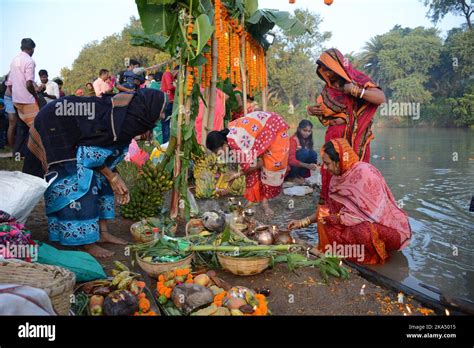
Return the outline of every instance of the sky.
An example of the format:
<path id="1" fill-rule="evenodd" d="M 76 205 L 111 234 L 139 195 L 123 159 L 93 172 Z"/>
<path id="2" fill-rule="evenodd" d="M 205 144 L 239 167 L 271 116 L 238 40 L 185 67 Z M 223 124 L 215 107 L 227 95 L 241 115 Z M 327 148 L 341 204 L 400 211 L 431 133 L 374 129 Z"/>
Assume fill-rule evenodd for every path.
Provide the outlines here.
<path id="1" fill-rule="evenodd" d="M 36 49 L 33 58 L 36 62 L 37 70 L 44 69 L 48 70 L 50 78 L 58 77 L 62 67 L 70 67 L 84 45 L 94 40 L 100 40 L 107 36 L 121 31 L 132 16 L 139 17 L 134 0 L 0 0 L 0 76 L 8 72 L 10 63 L 13 57 L 18 54 L 21 38 L 30 37 L 36 42 Z M 404 27 L 434 26 L 426 17 L 427 8 L 423 6 L 421 0 L 335 0 L 331 6 L 324 5 L 323 0 L 296 0 L 296 5 L 290 5 L 288 0 L 259 0 L 259 7 L 290 11 L 296 8 L 307 8 L 321 15 L 322 19 L 321 30 L 332 32 L 332 38 L 326 43 L 326 47 L 336 47 L 344 53 L 360 51 L 368 40 L 376 35 L 385 33 L 398 24 Z M 464 24 L 464 18 L 447 15 L 436 27 L 444 34 L 450 29 Z"/>

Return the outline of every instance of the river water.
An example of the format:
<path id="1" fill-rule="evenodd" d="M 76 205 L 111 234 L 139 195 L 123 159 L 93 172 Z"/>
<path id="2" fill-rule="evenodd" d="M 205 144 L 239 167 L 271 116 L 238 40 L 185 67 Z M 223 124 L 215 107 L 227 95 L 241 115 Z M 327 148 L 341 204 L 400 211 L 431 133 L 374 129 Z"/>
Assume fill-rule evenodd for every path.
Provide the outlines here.
<path id="1" fill-rule="evenodd" d="M 402 282 L 411 283 L 415 280 L 437 289 L 445 295 L 464 298 L 474 301 L 474 212 L 469 212 L 469 207 L 474 191 L 474 130 L 462 129 L 390 129 L 374 129 L 376 139 L 372 142 L 371 153 L 371 161 L 383 174 L 395 198 L 409 215 L 413 234 L 412 243 L 391 263 L 379 267 L 379 271 Z M 315 148 L 319 149 L 324 142 L 324 130 L 314 129 Z M 302 238 L 315 242 L 316 234 L 302 231 L 297 234 Z"/>

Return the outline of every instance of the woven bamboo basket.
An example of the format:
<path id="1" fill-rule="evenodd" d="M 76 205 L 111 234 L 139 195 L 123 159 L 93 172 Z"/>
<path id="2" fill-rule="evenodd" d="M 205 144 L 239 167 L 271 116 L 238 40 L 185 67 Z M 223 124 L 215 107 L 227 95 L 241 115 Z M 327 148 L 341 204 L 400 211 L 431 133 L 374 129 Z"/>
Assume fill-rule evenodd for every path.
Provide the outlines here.
<path id="1" fill-rule="evenodd" d="M 154 236 L 150 229 L 150 234 L 144 233 L 140 233 L 137 229 L 140 225 L 146 223 L 146 220 L 142 220 L 135 223 L 130 226 L 130 230 L 133 238 L 136 243 L 149 243 L 153 241 L 154 240 Z M 177 228 L 176 224 L 169 229 L 170 234 L 174 235 L 176 232 Z"/>
<path id="2" fill-rule="evenodd" d="M 268 268 L 270 264 L 270 257 L 251 257 L 247 258 L 226 256 L 218 252 L 217 256 L 222 268 L 236 275 L 243 276 L 249 276 L 259 274 Z"/>
<path id="3" fill-rule="evenodd" d="M 183 259 L 175 262 L 169 262 L 155 263 L 147 262 L 137 255 L 136 256 L 137 262 L 141 269 L 146 272 L 149 276 L 153 278 L 157 278 L 159 274 L 175 269 L 190 268 L 193 257 L 193 253 Z"/>
<path id="4" fill-rule="evenodd" d="M 30 263 L 18 260 L 0 260 L 0 283 L 6 283 L 22 285 L 43 289 L 48 295 L 54 309 L 58 315 L 68 315 L 70 308 L 70 298 L 73 293 L 75 284 L 75 274 L 66 269 L 60 267 L 49 265 L 34 263 Z"/>

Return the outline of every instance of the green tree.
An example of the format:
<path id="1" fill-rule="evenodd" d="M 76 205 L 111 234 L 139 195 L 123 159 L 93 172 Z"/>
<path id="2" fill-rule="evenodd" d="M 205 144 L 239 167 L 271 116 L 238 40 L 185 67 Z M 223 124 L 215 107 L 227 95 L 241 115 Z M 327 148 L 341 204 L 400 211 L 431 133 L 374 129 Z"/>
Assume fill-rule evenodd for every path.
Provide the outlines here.
<path id="1" fill-rule="evenodd" d="M 465 17 L 467 25 L 472 30 L 472 23 L 470 18 L 473 12 L 472 8 L 467 2 L 467 0 L 424 0 L 424 5 L 429 7 L 427 17 L 431 19 L 433 23 L 436 23 L 449 13 L 456 15 L 460 15 Z"/>
<path id="2" fill-rule="evenodd" d="M 270 99 L 275 106 L 283 102 L 288 104 L 291 108 L 297 108 L 299 104 L 308 102 L 310 98 L 322 88 L 322 84 L 316 74 L 316 61 L 323 49 L 324 42 L 330 38 L 331 34 L 328 32 L 321 32 L 319 28 L 322 21 L 320 16 L 307 10 L 302 10 L 296 9 L 295 15 L 311 32 L 300 36 L 287 35 L 280 31 L 277 32 L 277 37 L 274 45 L 268 50 L 268 66 Z"/>
<path id="3" fill-rule="evenodd" d="M 167 59 L 168 55 L 151 48 L 131 46 L 130 41 L 130 31 L 140 27 L 140 22 L 132 17 L 129 24 L 119 33 L 108 36 L 101 41 L 93 41 L 85 45 L 73 63 L 71 69 L 66 67 L 61 70 L 61 76 L 64 82 L 65 88 L 69 93 L 73 93 L 77 88 L 83 88 L 87 82 L 91 82 L 97 78 L 99 70 L 103 68 L 108 69 L 112 75 L 125 70 L 124 61 L 125 57 L 136 59 L 144 66 L 150 66 L 161 62 Z"/>

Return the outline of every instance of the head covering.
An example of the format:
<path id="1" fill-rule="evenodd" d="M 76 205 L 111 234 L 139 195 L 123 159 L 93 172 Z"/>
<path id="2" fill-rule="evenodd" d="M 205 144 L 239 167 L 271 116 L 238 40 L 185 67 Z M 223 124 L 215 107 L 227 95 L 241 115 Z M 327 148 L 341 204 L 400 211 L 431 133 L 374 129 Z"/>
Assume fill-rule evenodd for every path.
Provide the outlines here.
<path id="1" fill-rule="evenodd" d="M 366 147 L 373 138 L 371 130 L 372 121 L 378 106 L 361 99 L 357 99 L 334 87 L 328 79 L 321 72 L 318 66 L 317 72 L 318 76 L 327 83 L 326 84 L 321 94 L 323 104 L 337 114 L 343 113 L 347 115 L 348 121 L 348 128 L 345 136 L 349 143 L 354 149 L 360 159 L 364 159 Z M 353 67 L 351 63 L 345 58 L 339 50 L 334 48 L 326 50 L 322 53 L 317 62 L 319 66 L 323 66 L 337 74 L 348 83 L 353 83 L 362 88 L 371 88 L 378 87 L 368 76 Z"/>
<path id="2" fill-rule="evenodd" d="M 163 92 L 155 90 L 140 90 L 134 94 L 121 93 L 111 97 L 81 97 L 71 96 L 62 98 L 55 102 L 48 103 L 37 115 L 34 122 L 30 129 L 30 135 L 28 143 L 28 149 L 37 159 L 45 172 L 49 165 L 76 159 L 77 146 L 95 146 L 104 147 L 114 145 L 128 145 L 133 137 L 144 133 L 153 128 L 165 106 L 165 96 Z M 31 172 L 38 173 L 37 163 L 29 164 L 25 158 L 25 168 L 31 167 Z"/>
<path id="3" fill-rule="evenodd" d="M 333 145 L 335 149 L 339 156 L 339 166 L 342 174 L 343 174 L 354 166 L 358 161 L 359 163 L 359 158 L 346 139 L 342 138 L 337 138 L 330 141 Z M 324 153 L 324 146 L 321 150 L 321 157 Z"/>
<path id="4" fill-rule="evenodd" d="M 128 143 L 136 136 L 144 133 L 154 128 L 166 104 L 166 95 L 164 92 L 152 89 L 139 89 L 128 107 L 125 121 L 118 132 L 118 141 Z"/>

